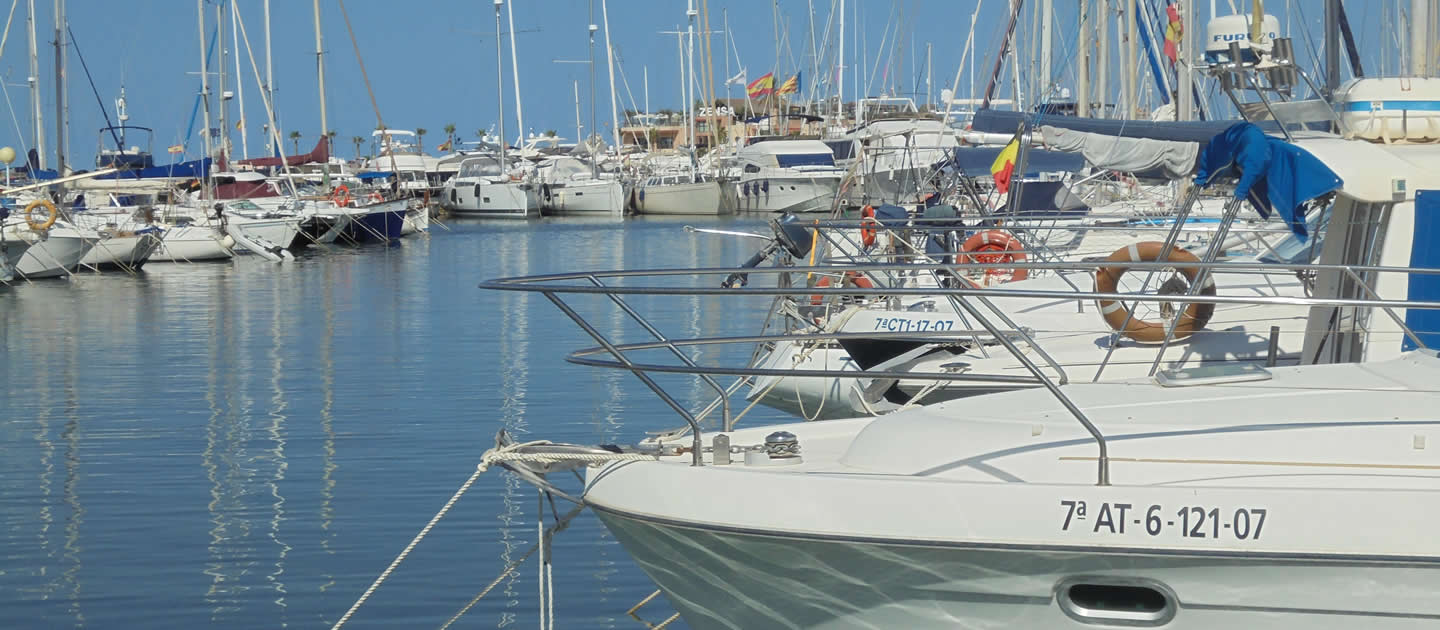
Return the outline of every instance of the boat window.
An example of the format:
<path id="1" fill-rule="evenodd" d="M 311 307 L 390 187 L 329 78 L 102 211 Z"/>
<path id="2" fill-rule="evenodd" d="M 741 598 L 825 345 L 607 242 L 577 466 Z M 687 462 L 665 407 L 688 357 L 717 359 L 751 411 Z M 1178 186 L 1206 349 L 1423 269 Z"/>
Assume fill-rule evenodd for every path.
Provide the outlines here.
<path id="1" fill-rule="evenodd" d="M 500 163 L 498 159 L 490 158 L 482 158 L 478 159 L 471 159 L 464 161 L 461 165 L 457 176 L 462 178 L 487 177 L 496 177 L 501 175 Z"/>
<path id="2" fill-rule="evenodd" d="M 847 139 L 838 141 L 829 141 L 824 143 L 831 148 L 834 160 L 843 160 L 853 158 L 854 141 Z"/>
<path id="3" fill-rule="evenodd" d="M 834 156 L 830 153 L 805 153 L 803 154 L 778 154 L 775 156 L 779 167 L 786 168 L 800 166 L 834 166 Z"/>
<path id="4" fill-rule="evenodd" d="M 758 165 L 752 164 L 748 164 L 744 166 L 744 171 L 748 173 L 758 173 L 762 170 Z"/>
<path id="5" fill-rule="evenodd" d="M 1103 577 L 1089 578 L 1071 578 L 1057 585 L 1057 602 L 1066 615 L 1077 621 L 1100 626 L 1122 625 L 1136 627 L 1153 627 L 1165 625 L 1174 618 L 1177 608 L 1173 594 L 1166 587 L 1149 580 Z"/>

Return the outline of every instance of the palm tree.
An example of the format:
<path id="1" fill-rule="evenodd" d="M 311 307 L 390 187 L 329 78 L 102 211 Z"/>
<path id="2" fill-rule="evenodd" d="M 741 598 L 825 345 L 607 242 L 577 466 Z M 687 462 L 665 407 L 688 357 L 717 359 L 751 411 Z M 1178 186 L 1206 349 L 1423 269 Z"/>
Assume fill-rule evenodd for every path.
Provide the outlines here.
<path id="1" fill-rule="evenodd" d="M 288 138 L 292 140 L 293 150 L 293 155 L 298 155 L 298 142 L 301 137 L 301 133 L 298 131 L 291 131 Z"/>
<path id="2" fill-rule="evenodd" d="M 417 148 L 422 155 L 424 152 L 424 144 L 423 140 L 424 136 L 428 133 L 428 130 L 424 128 L 418 128 L 417 126 L 416 130 L 417 142 L 418 146 Z"/>
<path id="3" fill-rule="evenodd" d="M 447 135 L 447 144 L 453 152 L 454 148 L 456 126 L 454 123 L 447 123 L 443 128 L 444 133 Z"/>
<path id="4" fill-rule="evenodd" d="M 355 148 L 356 159 L 359 160 L 361 156 L 361 147 L 365 140 L 362 136 L 353 136 L 351 141 Z"/>

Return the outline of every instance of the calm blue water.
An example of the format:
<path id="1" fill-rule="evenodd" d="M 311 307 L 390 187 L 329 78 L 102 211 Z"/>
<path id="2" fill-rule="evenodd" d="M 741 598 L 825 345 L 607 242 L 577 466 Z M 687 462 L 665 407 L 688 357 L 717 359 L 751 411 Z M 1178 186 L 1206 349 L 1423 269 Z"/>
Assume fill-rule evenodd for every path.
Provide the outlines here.
<path id="1" fill-rule="evenodd" d="M 567 365 L 564 353 L 592 343 L 540 295 L 481 291 L 475 284 L 488 277 L 590 269 L 736 265 L 750 255 L 759 241 L 685 234 L 683 223 L 765 230 L 758 219 L 691 221 L 456 223 L 391 247 L 325 249 L 282 267 L 247 258 L 219 264 L 151 265 L 140 275 L 107 274 L 0 289 L 4 396 L 0 400 L 0 627 L 140 627 L 315 628 L 332 624 L 470 473 L 500 426 L 526 437 L 580 442 L 627 441 L 680 422 L 629 374 Z M 437 627 L 536 541 L 535 491 L 499 470 L 485 475 L 347 627 Z M 556 618 L 562 627 L 644 627 L 623 613 L 653 586 L 588 513 L 556 539 Z M 671 336 L 754 334 L 768 302 L 760 298 L 711 302 L 671 297 L 632 300 Z M 477 605 L 457 627 L 537 627 L 534 559 Z M 599 329 L 626 341 L 644 338 L 615 311 L 592 297 L 575 299 Z M 677 376 L 665 382 L 693 407 L 710 399 L 692 379 Z M 653 623 L 671 614 L 662 598 L 642 612 Z M 707 361 L 749 350 L 705 349 Z"/>

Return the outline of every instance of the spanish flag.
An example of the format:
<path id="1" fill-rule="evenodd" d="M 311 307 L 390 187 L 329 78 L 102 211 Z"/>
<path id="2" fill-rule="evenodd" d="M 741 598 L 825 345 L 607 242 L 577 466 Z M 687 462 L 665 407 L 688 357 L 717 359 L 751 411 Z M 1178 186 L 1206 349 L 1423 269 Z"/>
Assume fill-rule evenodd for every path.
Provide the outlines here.
<path id="1" fill-rule="evenodd" d="M 778 95 L 783 95 L 792 94 L 798 92 L 800 88 L 801 75 L 798 71 L 796 74 L 784 82 L 781 86 L 775 93 Z"/>
<path id="2" fill-rule="evenodd" d="M 1008 193 L 1010 181 L 1018 155 L 1020 138 L 1019 133 L 1002 149 L 991 166 L 991 173 L 997 190 L 1001 193 Z"/>
<path id="3" fill-rule="evenodd" d="M 448 151 L 452 149 L 452 141 L 447 139 L 447 141 L 437 146 L 436 151 L 442 152 L 444 151 Z"/>
<path id="4" fill-rule="evenodd" d="M 770 72 L 748 84 L 747 88 L 747 95 L 752 98 L 763 96 L 769 94 L 773 91 L 774 83 L 774 73 Z"/>
<path id="5" fill-rule="evenodd" d="M 1173 65 L 1177 62 L 1178 54 L 1178 48 L 1183 36 L 1183 24 L 1178 14 L 1177 7 L 1173 2 L 1169 2 L 1166 7 L 1167 19 L 1163 52 Z"/>

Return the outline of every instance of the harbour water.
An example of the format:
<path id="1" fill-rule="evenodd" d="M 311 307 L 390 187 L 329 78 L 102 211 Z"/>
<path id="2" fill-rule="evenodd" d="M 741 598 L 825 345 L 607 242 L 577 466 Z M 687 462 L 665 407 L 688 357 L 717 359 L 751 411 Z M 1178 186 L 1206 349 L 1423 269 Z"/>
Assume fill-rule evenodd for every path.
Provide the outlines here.
<path id="1" fill-rule="evenodd" d="M 633 440 L 647 431 L 675 427 L 679 419 L 626 373 L 567 365 L 564 353 L 593 344 L 540 295 L 481 291 L 475 285 L 484 278 L 586 269 L 733 266 L 752 254 L 759 240 L 685 233 L 685 223 L 768 231 L 758 219 L 454 223 L 389 247 L 335 248 L 281 266 L 247 258 L 220 264 L 150 265 L 139 275 L 18 284 L 0 292 L 5 394 L 0 400 L 0 518 L 5 562 L 0 567 L 0 627 L 140 627 L 315 628 L 332 624 L 471 472 L 498 428 L 580 443 Z M 498 470 L 487 473 L 346 627 L 435 627 L 444 622 L 536 540 L 537 495 L 531 487 Z M 591 515 L 585 514 L 555 540 L 555 617 L 562 627 L 643 628 L 624 612 L 654 588 Z M 703 304 L 696 299 L 643 297 L 632 302 L 672 336 L 754 334 L 769 302 L 750 298 Z M 477 605 L 456 627 L 532 627 L 538 623 L 534 558 Z M 618 312 L 597 300 L 575 299 L 600 330 L 624 340 L 643 338 Z M 693 406 L 710 399 L 690 378 L 666 381 Z M 652 623 L 671 614 L 662 597 L 641 612 Z M 706 353 L 748 353 L 748 348 L 710 349 Z"/>

